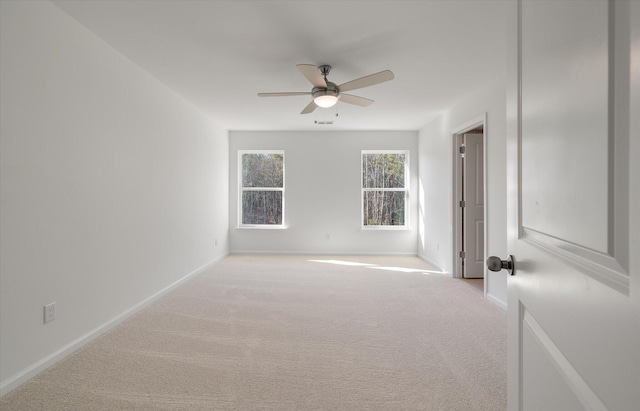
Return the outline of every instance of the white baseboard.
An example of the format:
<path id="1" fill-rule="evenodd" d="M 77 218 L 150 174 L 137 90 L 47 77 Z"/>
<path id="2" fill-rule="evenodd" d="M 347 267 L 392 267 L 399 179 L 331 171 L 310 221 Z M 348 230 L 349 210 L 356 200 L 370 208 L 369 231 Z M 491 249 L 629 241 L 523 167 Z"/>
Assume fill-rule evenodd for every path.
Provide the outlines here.
<path id="1" fill-rule="evenodd" d="M 498 299 L 490 294 L 486 294 L 486 299 L 497 305 L 497 306 L 506 311 L 507 309 L 507 304 L 504 302 Z"/>
<path id="2" fill-rule="evenodd" d="M 11 377 L 0 383 L 0 397 L 2 397 L 37 375 L 75 352 L 87 344 L 140 311 L 162 296 L 174 289 L 190 278 L 202 272 L 218 262 L 226 256 L 225 254 L 202 266 L 137 304 L 121 314 L 101 325 L 84 335 L 74 340 L 48 356 L 45 357 Z"/>
<path id="3" fill-rule="evenodd" d="M 229 255 L 306 255 L 343 256 L 416 256 L 416 252 L 366 252 L 332 251 L 266 251 L 244 250 L 229 251 Z"/>
<path id="4" fill-rule="evenodd" d="M 433 261 L 433 260 L 422 254 L 417 254 L 418 257 L 429 264 L 433 266 L 443 273 L 444 274 L 451 274 L 442 269 L 442 268 L 439 264 Z"/>
<path id="5" fill-rule="evenodd" d="M 495 304 L 502 309 L 506 311 L 507 310 L 507 306 L 506 302 L 503 301 L 490 294 L 487 293 L 485 296 L 486 299 Z M 437 268 L 446 273 L 445 271 L 440 268 L 438 264 L 424 255 L 418 254 L 418 257 Z"/>

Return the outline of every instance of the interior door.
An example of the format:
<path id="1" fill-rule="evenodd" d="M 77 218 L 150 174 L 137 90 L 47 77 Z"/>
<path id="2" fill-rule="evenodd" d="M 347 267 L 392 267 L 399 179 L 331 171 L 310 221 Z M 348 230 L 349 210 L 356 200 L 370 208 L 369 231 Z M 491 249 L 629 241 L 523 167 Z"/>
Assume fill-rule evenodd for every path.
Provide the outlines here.
<path id="1" fill-rule="evenodd" d="M 507 116 L 508 120 L 508 141 L 507 160 L 509 207 L 509 252 L 514 258 L 515 271 L 509 279 L 508 321 L 509 331 L 508 377 L 509 410 L 640 410 L 640 228 L 639 99 L 640 63 L 639 48 L 640 2 L 619 0 L 567 1 L 521 1 L 514 7 L 510 25 Z"/>
<path id="2" fill-rule="evenodd" d="M 484 172 L 483 149 L 483 133 L 465 133 L 463 137 L 465 149 L 464 157 L 463 197 L 464 201 L 463 216 L 463 248 L 465 252 L 463 278 L 483 278 L 485 267 L 484 244 Z"/>

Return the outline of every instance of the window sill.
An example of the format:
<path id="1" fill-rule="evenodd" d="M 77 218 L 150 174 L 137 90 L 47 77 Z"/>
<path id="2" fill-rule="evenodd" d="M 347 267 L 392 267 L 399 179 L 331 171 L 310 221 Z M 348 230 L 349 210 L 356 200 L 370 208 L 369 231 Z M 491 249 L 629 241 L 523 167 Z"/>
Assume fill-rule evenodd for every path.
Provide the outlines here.
<path id="1" fill-rule="evenodd" d="M 252 229 L 259 230 L 283 230 L 288 229 L 288 226 L 284 225 L 240 225 L 242 226 L 237 226 L 236 229 L 245 230 L 254 230 Z"/>
<path id="2" fill-rule="evenodd" d="M 363 231 L 410 231 L 412 227 L 406 226 L 364 226 L 360 228 Z"/>

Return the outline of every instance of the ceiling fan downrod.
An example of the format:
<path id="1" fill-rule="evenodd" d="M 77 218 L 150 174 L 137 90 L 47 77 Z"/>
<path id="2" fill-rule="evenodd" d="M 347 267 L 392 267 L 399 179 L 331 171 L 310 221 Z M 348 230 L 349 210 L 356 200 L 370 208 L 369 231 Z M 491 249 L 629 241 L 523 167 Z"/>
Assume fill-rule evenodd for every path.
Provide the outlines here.
<path id="1" fill-rule="evenodd" d="M 332 68 L 330 65 L 322 65 L 318 67 L 319 70 L 325 79 L 325 82 L 327 76 L 330 72 Z"/>

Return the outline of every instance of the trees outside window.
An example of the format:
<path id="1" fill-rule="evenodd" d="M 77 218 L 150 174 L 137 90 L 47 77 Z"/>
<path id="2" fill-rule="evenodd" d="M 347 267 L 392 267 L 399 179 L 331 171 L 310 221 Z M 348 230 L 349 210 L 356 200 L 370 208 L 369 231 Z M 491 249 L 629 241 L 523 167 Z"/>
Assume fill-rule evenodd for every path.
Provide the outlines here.
<path id="1" fill-rule="evenodd" d="M 408 182 L 408 169 L 409 151 L 384 151 L 362 150 L 362 224 L 364 228 L 403 228 L 407 226 Z"/>
<path id="2" fill-rule="evenodd" d="M 284 220 L 284 151 L 269 151 L 260 150 L 256 151 L 239 151 L 240 179 L 240 208 L 239 213 L 241 226 L 282 227 Z"/>

